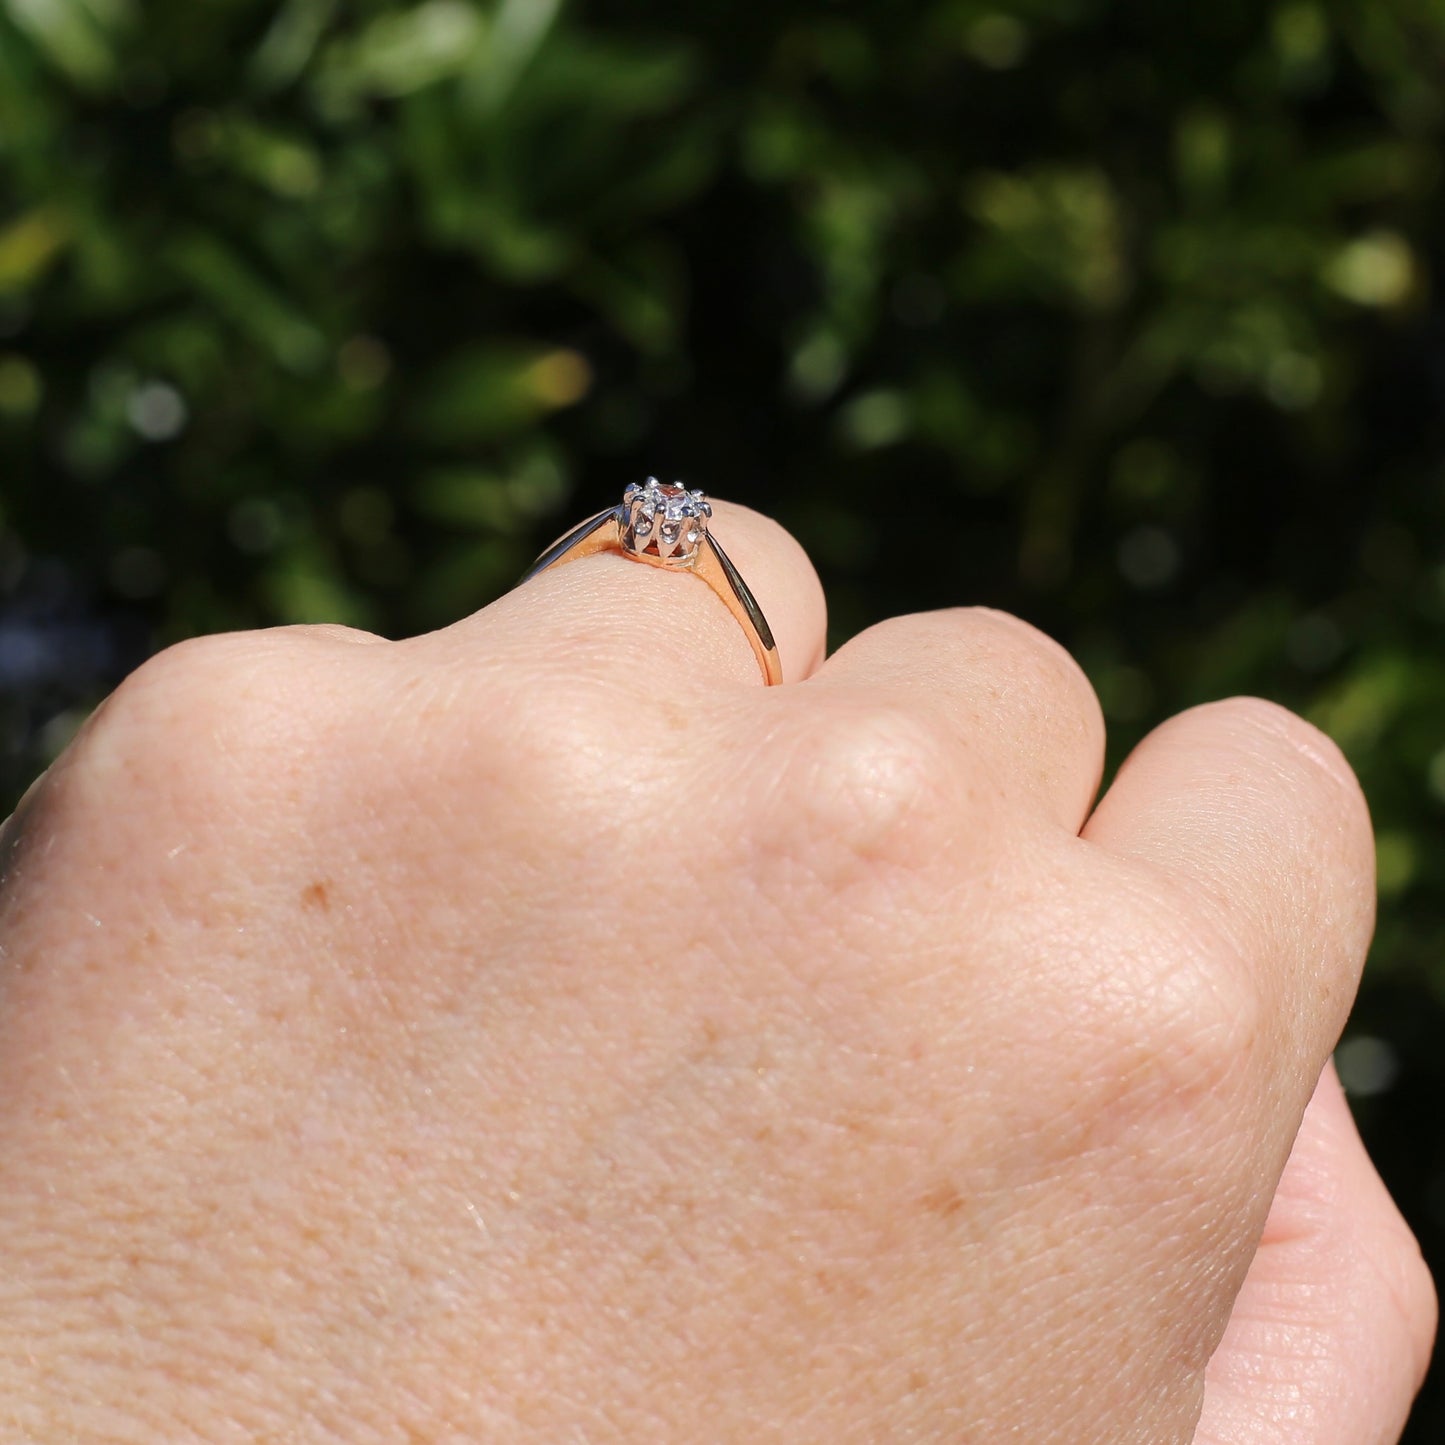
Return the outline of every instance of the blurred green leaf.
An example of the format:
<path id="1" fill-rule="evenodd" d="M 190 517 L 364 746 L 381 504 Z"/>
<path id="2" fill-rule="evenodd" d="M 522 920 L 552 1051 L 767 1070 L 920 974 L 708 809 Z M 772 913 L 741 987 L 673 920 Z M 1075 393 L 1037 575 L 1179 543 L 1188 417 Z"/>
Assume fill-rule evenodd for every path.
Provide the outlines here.
<path id="1" fill-rule="evenodd" d="M 975 177 L 967 188 L 966 208 L 990 235 L 959 268 L 959 281 L 972 295 L 1063 297 L 1090 309 L 1107 309 L 1120 301 L 1126 283 L 1117 202 L 1107 177 L 1097 170 L 1044 167 L 1025 174 L 986 172 Z"/>
<path id="2" fill-rule="evenodd" d="M 419 385 L 412 415 L 417 432 L 432 442 L 451 444 L 486 442 L 511 435 L 531 426 L 551 411 L 577 404 L 591 387 L 592 373 L 588 361 L 576 350 L 540 348 L 531 344 L 479 344 L 455 354 L 430 373 Z"/>
<path id="3" fill-rule="evenodd" d="M 316 74 L 318 96 L 327 108 L 349 107 L 368 98 L 399 98 L 458 75 L 473 67 L 489 32 L 486 18 L 478 6 L 466 0 L 425 0 L 420 4 L 406 9 L 386 10 L 374 17 L 358 35 L 337 37 L 322 52 Z"/>
<path id="4" fill-rule="evenodd" d="M 485 108 L 495 111 L 507 102 L 527 67 L 539 51 L 561 13 L 563 0 L 500 0 L 483 61 L 472 74 L 472 93 L 481 100 Z"/>
<path id="5" fill-rule="evenodd" d="M 36 283 L 59 255 L 69 240 L 70 228 L 58 212 L 48 208 L 37 208 L 0 229 L 0 293 L 27 289 Z"/>
<path id="6" fill-rule="evenodd" d="M 5 8 L 17 28 L 30 39 L 50 63 L 69 80 L 82 89 L 99 91 L 109 87 L 117 72 L 116 44 L 119 32 L 132 20 L 132 12 L 125 0 L 4 0 Z"/>
<path id="7" fill-rule="evenodd" d="M 268 353 L 275 362 L 289 372 L 304 373 L 315 369 L 325 356 L 324 335 L 254 269 L 239 253 L 215 236 L 193 231 L 172 238 L 165 257 L 174 273 L 192 286 L 202 299 Z"/>
<path id="8" fill-rule="evenodd" d="M 295 81 L 311 61 L 336 10 L 336 0 L 286 0 L 278 8 L 262 39 L 250 57 L 250 73 L 257 86 L 264 91 L 278 89 Z"/>

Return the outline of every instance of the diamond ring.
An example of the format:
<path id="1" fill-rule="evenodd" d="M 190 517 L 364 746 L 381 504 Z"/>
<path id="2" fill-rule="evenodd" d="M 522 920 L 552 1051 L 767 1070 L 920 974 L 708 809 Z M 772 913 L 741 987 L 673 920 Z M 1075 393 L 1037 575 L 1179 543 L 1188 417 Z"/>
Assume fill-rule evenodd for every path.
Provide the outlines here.
<path id="1" fill-rule="evenodd" d="M 702 492 L 648 478 L 644 484 L 629 483 L 620 504 L 603 510 L 572 529 L 541 554 L 523 578 L 523 582 L 554 565 L 602 551 L 615 550 L 635 560 L 664 568 L 690 571 L 707 582 L 743 628 L 768 685 L 780 683 L 783 677 L 776 644 L 769 625 L 751 592 L 708 528 L 713 509 Z"/>

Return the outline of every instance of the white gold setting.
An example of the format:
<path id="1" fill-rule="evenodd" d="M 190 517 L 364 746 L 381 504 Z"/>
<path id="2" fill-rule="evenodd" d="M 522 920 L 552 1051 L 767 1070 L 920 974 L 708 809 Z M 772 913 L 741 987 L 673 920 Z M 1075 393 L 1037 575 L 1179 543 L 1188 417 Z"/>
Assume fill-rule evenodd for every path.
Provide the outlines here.
<path id="1" fill-rule="evenodd" d="M 622 549 L 630 555 L 657 565 L 688 568 L 695 564 L 712 510 L 702 490 L 687 490 L 679 484 L 663 484 L 650 476 L 644 484 L 630 483 L 625 490 L 619 522 L 619 536 Z"/>

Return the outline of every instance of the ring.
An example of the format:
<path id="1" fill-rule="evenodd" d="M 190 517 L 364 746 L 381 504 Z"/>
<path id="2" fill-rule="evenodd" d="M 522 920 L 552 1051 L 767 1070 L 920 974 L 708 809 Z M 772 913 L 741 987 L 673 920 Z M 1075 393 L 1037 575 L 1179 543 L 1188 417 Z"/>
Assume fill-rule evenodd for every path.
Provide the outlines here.
<path id="1" fill-rule="evenodd" d="M 708 528 L 713 509 L 702 492 L 648 478 L 644 484 L 629 483 L 620 504 L 603 510 L 572 529 L 539 556 L 520 582 L 525 582 L 556 564 L 613 549 L 636 561 L 673 570 L 689 570 L 707 582 L 743 628 L 768 686 L 782 682 L 782 672 L 774 636 L 751 591 Z"/>

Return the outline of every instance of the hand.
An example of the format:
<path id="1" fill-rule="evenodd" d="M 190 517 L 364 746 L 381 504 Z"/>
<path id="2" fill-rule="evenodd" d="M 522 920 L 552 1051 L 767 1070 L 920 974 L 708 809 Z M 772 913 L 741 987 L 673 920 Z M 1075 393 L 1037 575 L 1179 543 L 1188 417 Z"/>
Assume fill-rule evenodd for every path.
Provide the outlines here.
<path id="1" fill-rule="evenodd" d="M 1435 1302 L 1417 1250 L 1370 1168 L 1324 1065 L 1352 999 L 1372 925 L 1372 849 L 1365 804 L 1339 752 L 1299 719 L 1257 700 L 1221 703 L 1178 716 L 1144 741 L 1095 809 L 1104 731 L 1092 689 L 1061 649 L 1019 621 L 977 609 L 897 619 L 861 634 L 824 663 L 822 595 L 797 545 L 754 513 L 720 505 L 715 526 L 773 622 L 791 685 L 763 690 L 744 636 L 706 586 L 608 554 L 553 570 L 452 629 L 399 644 L 325 627 L 212 638 L 165 652 L 120 688 L 11 820 L 0 900 L 0 1436 L 34 1441 L 1014 1441 L 1112 1445 L 1365 1445 L 1396 1440 L 1429 1351 Z"/>

